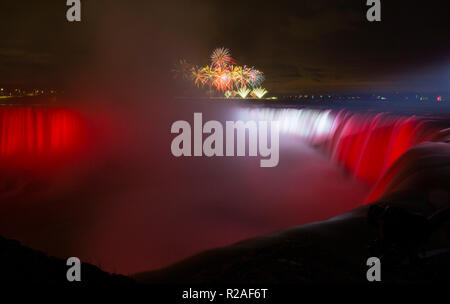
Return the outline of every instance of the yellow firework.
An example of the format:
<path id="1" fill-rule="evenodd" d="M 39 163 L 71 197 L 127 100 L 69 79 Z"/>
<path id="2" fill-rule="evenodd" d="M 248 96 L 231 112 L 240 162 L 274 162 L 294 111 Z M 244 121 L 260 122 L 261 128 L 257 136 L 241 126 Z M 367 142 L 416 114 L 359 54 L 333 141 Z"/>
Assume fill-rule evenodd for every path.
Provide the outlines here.
<path id="1" fill-rule="evenodd" d="M 245 87 L 241 87 L 243 88 L 240 88 L 237 92 L 241 98 L 245 99 L 251 91 L 249 91 L 251 90 Z"/>
<path id="2" fill-rule="evenodd" d="M 253 88 L 252 95 L 253 95 L 260 99 L 269 92 L 267 90 L 261 87 L 259 87 L 254 89 Z"/>

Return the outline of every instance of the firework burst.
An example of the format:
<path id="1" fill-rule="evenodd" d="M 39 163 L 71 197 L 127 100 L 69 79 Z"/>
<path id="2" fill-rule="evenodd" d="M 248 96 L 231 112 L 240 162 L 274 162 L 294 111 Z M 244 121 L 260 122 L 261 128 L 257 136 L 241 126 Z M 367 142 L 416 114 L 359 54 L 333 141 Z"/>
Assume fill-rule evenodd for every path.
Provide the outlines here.
<path id="1" fill-rule="evenodd" d="M 215 69 L 213 81 L 212 83 L 217 90 L 220 91 L 225 91 L 233 88 L 233 78 L 230 72 L 230 70 L 225 68 L 223 69 Z"/>
<path id="2" fill-rule="evenodd" d="M 198 87 L 205 84 L 205 75 L 202 70 L 203 69 L 195 68 L 192 71 L 192 76 L 194 80 L 195 85 Z"/>
<path id="3" fill-rule="evenodd" d="M 206 67 L 196 68 L 192 69 L 192 71 L 194 82 L 199 88 L 200 85 L 204 86 L 205 85 L 213 85 L 213 83 L 215 79 L 215 70 L 211 69 L 211 67 L 209 66 L 204 66 Z"/>
<path id="4" fill-rule="evenodd" d="M 231 74 L 234 81 L 234 85 L 236 89 L 238 89 L 242 87 L 246 87 L 248 80 L 247 82 L 248 76 L 248 70 L 246 67 L 238 66 L 231 66 L 230 70 L 230 74 Z"/>
<path id="5" fill-rule="evenodd" d="M 187 80 L 191 77 L 192 73 L 193 66 L 184 59 L 180 59 L 178 63 L 175 64 L 173 69 L 172 70 L 175 79 L 182 79 Z"/>
<path id="6" fill-rule="evenodd" d="M 211 55 L 210 60 L 211 58 L 211 62 L 214 67 L 222 67 L 231 64 L 235 63 L 234 62 L 233 58 L 231 57 L 231 53 L 229 49 L 225 48 L 221 47 L 223 48 L 216 48 Z"/>
<path id="7" fill-rule="evenodd" d="M 258 70 L 252 68 L 248 73 L 248 79 L 247 77 L 250 86 L 252 87 L 256 87 L 261 85 L 264 80 L 264 76 L 262 72 Z"/>

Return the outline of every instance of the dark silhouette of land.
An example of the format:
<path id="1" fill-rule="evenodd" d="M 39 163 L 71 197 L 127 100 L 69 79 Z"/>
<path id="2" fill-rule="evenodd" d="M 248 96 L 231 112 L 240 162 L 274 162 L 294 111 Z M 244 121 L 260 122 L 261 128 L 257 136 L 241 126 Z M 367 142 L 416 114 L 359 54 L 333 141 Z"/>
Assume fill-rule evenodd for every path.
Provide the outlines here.
<path id="1" fill-rule="evenodd" d="M 68 282 L 66 278 L 66 273 L 69 268 L 66 264 L 66 260 L 48 256 L 41 252 L 26 247 L 22 245 L 17 241 L 5 239 L 0 236 L 0 281 L 12 283 L 13 282 L 31 284 L 77 284 L 80 282 Z M 90 264 L 81 263 L 81 284 L 89 284 L 128 285 L 136 283 L 133 280 L 125 276 L 106 273 L 99 268 Z"/>

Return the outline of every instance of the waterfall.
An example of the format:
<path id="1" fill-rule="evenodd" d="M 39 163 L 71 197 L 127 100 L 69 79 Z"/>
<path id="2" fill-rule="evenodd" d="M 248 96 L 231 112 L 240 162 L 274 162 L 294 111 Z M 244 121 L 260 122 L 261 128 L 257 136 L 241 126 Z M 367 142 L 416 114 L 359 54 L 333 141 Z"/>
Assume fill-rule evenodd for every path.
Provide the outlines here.
<path id="1" fill-rule="evenodd" d="M 425 142 L 443 141 L 449 138 L 448 132 L 442 131 L 445 127 L 439 119 L 432 119 L 416 116 L 406 116 L 389 113 L 353 112 L 348 110 L 314 109 L 246 108 L 240 118 L 274 121 L 280 121 L 281 132 L 299 137 L 322 150 L 332 159 L 342 166 L 356 178 L 371 187 L 376 184 L 398 158 L 411 148 Z"/>

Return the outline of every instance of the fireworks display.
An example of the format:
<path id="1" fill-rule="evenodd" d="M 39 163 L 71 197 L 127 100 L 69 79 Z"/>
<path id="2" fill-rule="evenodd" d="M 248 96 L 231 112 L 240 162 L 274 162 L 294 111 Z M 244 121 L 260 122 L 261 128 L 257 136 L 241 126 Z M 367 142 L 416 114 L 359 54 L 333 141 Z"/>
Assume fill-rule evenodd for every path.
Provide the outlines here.
<path id="1" fill-rule="evenodd" d="M 194 66 L 186 62 L 186 60 L 180 60 L 173 70 L 175 77 L 181 79 L 192 80 L 197 87 L 207 87 L 210 89 L 214 88 L 218 92 L 223 93 L 228 98 L 238 95 L 245 99 L 252 91 L 256 91 L 251 95 L 261 99 L 268 91 L 260 87 L 264 80 L 264 73 L 252 67 L 243 66 L 237 65 L 231 54 L 230 50 L 222 47 L 214 50 L 210 56 L 211 64 L 204 66 Z"/>

